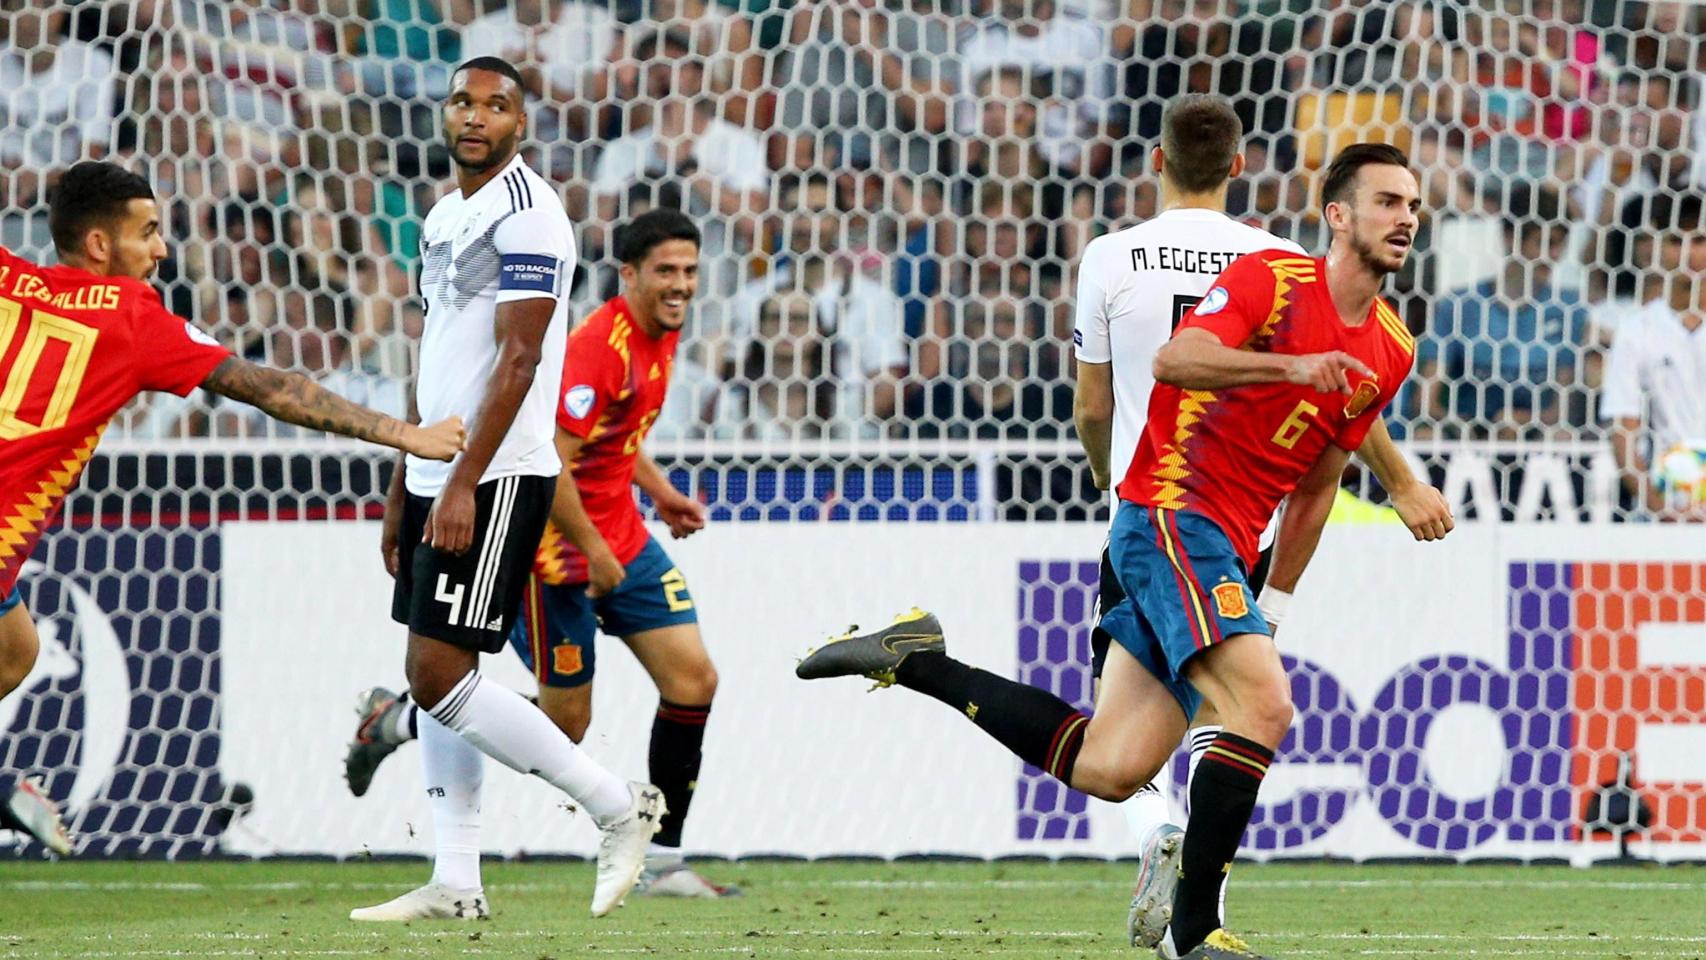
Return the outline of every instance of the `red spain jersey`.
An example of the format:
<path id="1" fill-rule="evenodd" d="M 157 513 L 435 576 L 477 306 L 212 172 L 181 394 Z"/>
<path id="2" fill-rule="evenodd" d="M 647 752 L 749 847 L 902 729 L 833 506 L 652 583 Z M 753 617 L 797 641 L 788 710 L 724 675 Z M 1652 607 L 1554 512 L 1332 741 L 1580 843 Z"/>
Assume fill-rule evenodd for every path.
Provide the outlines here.
<path id="1" fill-rule="evenodd" d="M 1227 346 L 1258 352 L 1295 355 L 1342 351 L 1360 359 L 1375 375 L 1349 374 L 1353 394 L 1319 392 L 1310 387 L 1280 382 L 1201 392 L 1158 383 L 1150 395 L 1147 423 L 1134 460 L 1117 490 L 1121 498 L 1138 504 L 1201 513 L 1218 523 L 1248 567 L 1258 561 L 1258 538 L 1280 501 L 1292 491 L 1330 443 L 1354 452 L 1410 371 L 1415 342 L 1397 315 L 1383 299 L 1377 298 L 1364 322 L 1354 327 L 1343 324 L 1327 289 L 1325 261 L 1281 250 L 1267 250 L 1237 258 L 1178 327 L 1207 329 Z"/>
<path id="2" fill-rule="evenodd" d="M 632 562 L 649 538 L 631 488 L 641 444 L 659 414 L 666 397 L 679 331 L 669 331 L 653 339 L 635 323 L 624 298 L 619 296 L 603 304 L 569 335 L 556 421 L 561 428 L 585 441 L 570 469 L 587 514 L 621 564 Z M 584 583 L 588 577 L 585 557 L 553 526 L 548 526 L 534 565 L 542 581 L 549 584 Z"/>
<path id="3" fill-rule="evenodd" d="M 8 594 L 45 528 L 53 521 L 66 494 L 73 488 L 113 414 L 144 390 L 161 390 L 187 396 L 230 352 L 165 308 L 153 287 L 132 278 L 103 277 L 67 266 L 39 267 L 0 247 L 0 597 Z"/>

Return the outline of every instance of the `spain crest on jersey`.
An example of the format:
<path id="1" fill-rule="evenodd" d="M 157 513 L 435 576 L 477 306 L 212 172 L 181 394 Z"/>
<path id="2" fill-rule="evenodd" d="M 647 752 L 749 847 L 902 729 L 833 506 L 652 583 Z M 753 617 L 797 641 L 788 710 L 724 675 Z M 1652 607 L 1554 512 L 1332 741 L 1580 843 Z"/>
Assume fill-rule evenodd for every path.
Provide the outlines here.
<path id="1" fill-rule="evenodd" d="M 1344 414 L 1347 419 L 1355 419 L 1367 410 L 1370 404 L 1378 398 L 1380 392 L 1376 378 L 1371 377 L 1360 382 L 1355 388 L 1344 409 Z"/>

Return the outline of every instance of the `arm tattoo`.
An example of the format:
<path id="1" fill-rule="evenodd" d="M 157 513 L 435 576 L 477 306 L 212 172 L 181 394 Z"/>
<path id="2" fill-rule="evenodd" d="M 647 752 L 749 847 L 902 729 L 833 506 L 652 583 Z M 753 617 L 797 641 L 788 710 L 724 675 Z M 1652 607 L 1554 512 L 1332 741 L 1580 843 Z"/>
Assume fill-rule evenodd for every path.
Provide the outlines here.
<path id="1" fill-rule="evenodd" d="M 253 405 L 279 420 L 321 431 L 335 433 L 395 447 L 399 446 L 404 425 L 396 419 L 351 402 L 321 386 L 302 374 L 252 363 L 237 357 L 230 357 L 218 365 L 201 385 L 211 392 Z"/>

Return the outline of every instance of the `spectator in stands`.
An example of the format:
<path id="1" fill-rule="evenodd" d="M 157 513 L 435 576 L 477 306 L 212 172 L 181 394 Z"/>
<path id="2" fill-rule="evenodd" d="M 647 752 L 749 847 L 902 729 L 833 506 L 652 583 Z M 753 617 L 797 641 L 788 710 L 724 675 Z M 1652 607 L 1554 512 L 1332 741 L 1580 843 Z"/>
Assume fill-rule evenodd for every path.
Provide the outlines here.
<path id="1" fill-rule="evenodd" d="M 905 335 L 905 306 L 884 278 L 889 274 L 872 249 L 859 256 L 847 245 L 846 212 L 836 201 L 835 184 L 825 175 L 809 175 L 787 186 L 780 209 L 787 212 L 784 230 L 787 246 L 766 275 L 750 282 L 736 299 L 729 339 L 723 350 L 725 376 L 737 378 L 763 306 L 780 293 L 796 292 L 814 300 L 819 335 L 825 339 L 826 368 L 840 383 L 830 430 L 837 436 L 871 436 L 881 431 L 897 410 L 899 381 L 909 366 Z"/>
<path id="2" fill-rule="evenodd" d="M 945 18 L 885 8 L 875 0 L 825 0 L 796 6 L 791 13 L 790 41 L 779 59 L 774 82 L 779 100 L 777 124 L 782 136 L 770 152 L 779 169 L 791 163 L 804 167 L 827 166 L 832 157 L 844 162 L 869 163 L 881 151 L 896 151 L 909 171 L 921 172 L 934 166 L 937 135 L 947 130 L 956 77 L 951 74 L 954 38 Z"/>
<path id="3" fill-rule="evenodd" d="M 1564 254 L 1569 236 L 1555 196 L 1548 195 L 1529 218 L 1516 212 L 1506 224 L 1507 261 L 1499 276 L 1445 297 L 1434 309 L 1432 328 L 1418 346 L 1417 367 L 1426 397 L 1425 410 L 1432 424 L 1452 422 L 1478 435 L 1519 436 L 1527 426 L 1559 426 L 1570 386 L 1576 382 L 1587 343 L 1587 313 L 1577 290 L 1554 288 L 1551 267 Z"/>
<path id="4" fill-rule="evenodd" d="M 350 360 L 356 366 L 400 375 L 406 368 L 407 339 L 420 335 L 420 317 L 413 310 L 409 281 L 386 254 L 383 240 L 356 200 L 353 188 L 341 180 L 327 179 L 323 183 L 310 176 L 298 177 L 284 220 L 284 244 L 293 259 L 292 286 L 309 291 L 326 291 L 341 302 L 353 298 L 354 308 L 337 314 L 347 324 L 336 329 L 348 335 L 347 350 L 339 356 Z"/>
<path id="5" fill-rule="evenodd" d="M 741 367 L 741 392 L 745 401 L 744 431 L 747 436 L 768 440 L 794 440 L 820 437 L 834 414 L 836 386 L 825 374 L 826 344 L 817 323 L 817 306 L 812 297 L 797 291 L 781 291 L 767 298 L 759 307 L 755 329 Z"/>
<path id="6" fill-rule="evenodd" d="M 503 5 L 472 22 L 462 34 L 462 55 L 466 58 L 493 55 L 519 66 L 528 95 L 547 104 L 548 110 L 536 112 L 530 138 L 543 143 L 560 136 L 581 139 L 593 134 L 591 106 L 605 103 L 609 92 L 610 63 L 620 56 L 622 38 L 618 22 L 603 0 L 508 0 Z"/>
<path id="7" fill-rule="evenodd" d="M 105 156 L 115 115 L 116 80 L 113 56 L 104 49 L 66 36 L 67 14 L 65 7 L 17 0 L 4 0 L 0 5 L 0 121 L 0 205 L 14 212 L 39 206 L 58 171 L 81 159 Z M 0 224 L 0 243 L 17 250 L 44 252 L 52 246 L 45 238 L 45 217 L 6 217 Z"/>
<path id="8" fill-rule="evenodd" d="M 1112 153 L 1106 140 L 1098 136 L 1108 115 L 1113 69 L 1105 36 L 1098 22 L 1060 12 L 1055 0 L 975 0 L 980 16 L 960 44 L 961 96 L 955 124 L 963 134 L 976 129 L 979 104 L 963 94 L 976 90 L 987 75 L 1010 68 L 1017 70 L 1023 84 L 1039 83 L 1048 93 L 1039 108 L 1036 126 L 1041 140 L 1040 151 L 1053 165 L 1096 174 L 1107 170 Z M 1081 156 L 1086 142 L 1100 148 L 1098 157 Z"/>
<path id="9" fill-rule="evenodd" d="M 1599 413 L 1611 432 L 1626 503 L 1645 514 L 1665 519 L 1706 519 L 1700 508 L 1671 500 L 1655 481 L 1655 467 L 1668 451 L 1681 447 L 1706 448 L 1706 305 L 1706 206 L 1698 193 L 1688 194 L 1675 204 L 1668 222 L 1660 224 L 1659 261 L 1666 285 L 1665 297 L 1620 323 L 1613 341 Z"/>

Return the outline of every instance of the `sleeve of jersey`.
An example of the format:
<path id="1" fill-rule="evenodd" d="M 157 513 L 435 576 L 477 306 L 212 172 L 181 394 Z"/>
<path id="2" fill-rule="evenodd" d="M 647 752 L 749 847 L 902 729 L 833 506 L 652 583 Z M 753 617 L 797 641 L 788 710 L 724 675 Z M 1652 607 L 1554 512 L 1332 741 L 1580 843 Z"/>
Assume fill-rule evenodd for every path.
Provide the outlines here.
<path id="1" fill-rule="evenodd" d="M 610 402 L 617 394 L 622 373 L 622 359 L 600 338 L 586 344 L 587 337 L 571 337 L 564 368 L 560 400 L 557 412 L 557 423 L 564 430 L 577 437 L 589 440 Z"/>
<path id="2" fill-rule="evenodd" d="M 1079 360 L 1092 363 L 1111 363 L 1111 347 L 1107 311 L 1107 297 L 1092 248 L 1087 250 L 1078 278 L 1076 294 L 1074 340 L 1075 354 Z"/>
<path id="3" fill-rule="evenodd" d="M 1235 348 L 1242 346 L 1271 313 L 1273 308 L 1274 278 L 1268 264 L 1260 255 L 1251 254 L 1239 258 L 1224 270 L 1207 293 L 1182 320 L 1178 329 L 1197 328 L 1213 333 L 1224 345 Z"/>
<path id="4" fill-rule="evenodd" d="M 574 238 L 566 219 L 553 205 L 556 197 L 540 198 L 534 207 L 510 214 L 499 226 L 493 238 L 499 257 L 499 287 L 495 302 L 500 303 L 539 298 L 559 299 L 567 293 L 576 261 Z"/>
<path id="5" fill-rule="evenodd" d="M 233 353 L 211 336 L 165 309 L 157 294 L 151 289 L 143 293 L 133 312 L 134 341 L 138 347 L 137 381 L 142 390 L 167 391 L 185 397 L 202 383 L 212 371 Z"/>

